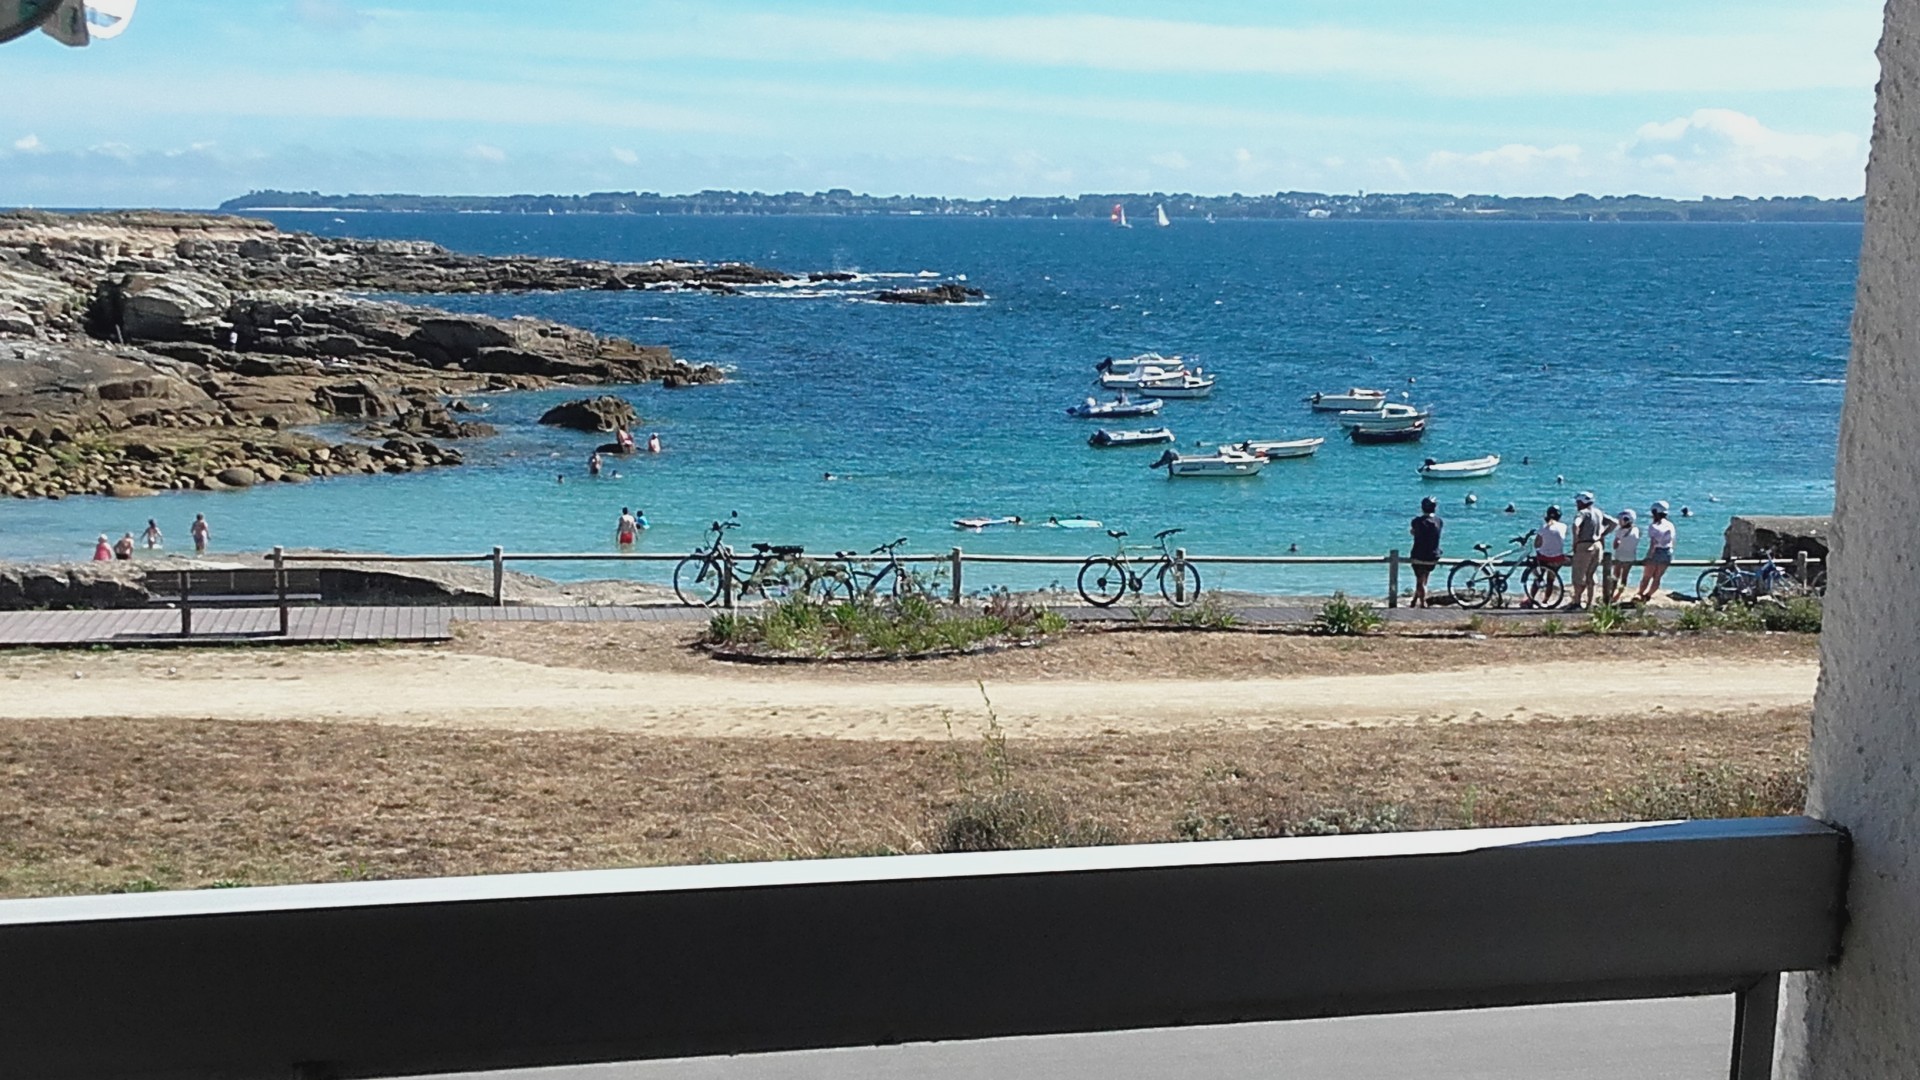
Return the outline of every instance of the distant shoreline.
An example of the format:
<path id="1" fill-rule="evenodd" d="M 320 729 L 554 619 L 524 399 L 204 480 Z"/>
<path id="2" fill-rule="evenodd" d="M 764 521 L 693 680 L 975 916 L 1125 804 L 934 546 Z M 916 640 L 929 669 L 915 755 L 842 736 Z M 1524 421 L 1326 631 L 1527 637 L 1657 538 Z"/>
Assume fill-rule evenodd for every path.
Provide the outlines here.
<path id="1" fill-rule="evenodd" d="M 872 196 L 836 189 L 812 194 L 715 191 L 676 195 L 641 192 L 488 196 L 257 191 L 221 203 L 219 212 L 334 213 L 356 212 L 652 216 L 983 217 L 1104 221 L 1124 208 L 1146 228 L 1156 208 L 1164 208 L 1169 218 L 1182 224 L 1224 220 L 1338 220 L 1642 222 L 1861 222 L 1865 200 L 1792 197 L 1677 200 L 1640 196 L 1511 197 L 1422 193 L 1331 194 L 1308 192 L 1219 196 L 1126 193 L 978 200 L 915 196 Z"/>

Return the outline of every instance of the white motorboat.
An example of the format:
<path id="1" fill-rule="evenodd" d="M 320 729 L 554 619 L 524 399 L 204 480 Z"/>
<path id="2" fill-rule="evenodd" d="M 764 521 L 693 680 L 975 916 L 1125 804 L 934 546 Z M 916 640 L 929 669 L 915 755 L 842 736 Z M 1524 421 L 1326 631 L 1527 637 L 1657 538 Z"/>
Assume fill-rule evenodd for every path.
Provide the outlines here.
<path id="1" fill-rule="evenodd" d="M 1125 447 L 1169 443 L 1175 440 L 1175 434 L 1166 427 L 1130 430 L 1101 428 L 1087 439 L 1090 446 L 1100 448 Z"/>
<path id="2" fill-rule="evenodd" d="M 1487 455 L 1477 458 L 1447 462 L 1441 462 L 1429 457 L 1418 471 L 1424 479 L 1466 479 L 1490 476 L 1495 472 L 1501 460 L 1498 455 Z"/>
<path id="3" fill-rule="evenodd" d="M 1430 412 L 1407 404 L 1395 403 L 1384 403 L 1377 409 L 1349 410 L 1340 412 L 1336 418 L 1341 425 L 1349 430 L 1357 428 L 1376 429 L 1401 429 L 1430 418 Z"/>
<path id="4" fill-rule="evenodd" d="M 1235 448 L 1274 460 L 1312 456 L 1324 444 L 1325 439 L 1320 437 L 1302 439 L 1273 441 L 1261 440 L 1250 440 L 1235 444 Z"/>
<path id="5" fill-rule="evenodd" d="M 1102 388 L 1117 390 L 1123 389 L 1136 390 L 1151 382 L 1175 379 L 1187 373 L 1186 369 L 1175 360 L 1172 366 L 1168 368 L 1145 366 L 1129 371 L 1113 372 L 1102 372 L 1097 381 Z"/>
<path id="6" fill-rule="evenodd" d="M 1223 447 L 1208 455 L 1182 455 L 1170 449 L 1150 467 L 1168 469 L 1169 477 L 1240 477 L 1257 475 L 1265 465 L 1267 458 L 1229 447 Z"/>
<path id="7" fill-rule="evenodd" d="M 1386 404 L 1386 391 L 1356 387 L 1340 393 L 1315 393 L 1304 399 L 1316 411 L 1377 410 Z"/>
<path id="8" fill-rule="evenodd" d="M 1154 352 L 1148 352 L 1128 357 L 1106 357 L 1095 366 L 1098 371 L 1110 373 L 1124 373 L 1136 371 L 1143 368 L 1159 368 L 1169 371 L 1176 371 L 1184 368 L 1184 358 L 1178 355 L 1168 356 Z"/>
<path id="9" fill-rule="evenodd" d="M 1164 402 L 1154 398 L 1137 401 L 1129 400 L 1124 391 L 1116 401 L 1098 401 L 1090 396 L 1081 404 L 1066 409 L 1067 414 L 1079 418 L 1123 418 L 1156 415 L 1164 406 Z"/>
<path id="10" fill-rule="evenodd" d="M 1142 381 L 1135 391 L 1150 398 L 1183 399 L 1203 398 L 1210 395 L 1216 381 L 1215 377 L 1196 370 L 1160 379 Z"/>

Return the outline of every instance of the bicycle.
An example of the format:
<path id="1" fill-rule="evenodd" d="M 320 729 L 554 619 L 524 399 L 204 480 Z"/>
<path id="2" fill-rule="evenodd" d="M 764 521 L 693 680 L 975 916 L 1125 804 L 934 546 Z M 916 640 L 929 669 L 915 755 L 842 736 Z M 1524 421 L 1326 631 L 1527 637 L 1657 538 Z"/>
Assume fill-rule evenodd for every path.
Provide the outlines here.
<path id="1" fill-rule="evenodd" d="M 1750 604 L 1765 599 L 1776 603 L 1802 595 L 1824 595 L 1825 571 L 1816 574 L 1810 582 L 1802 582 L 1792 576 L 1788 569 L 1774 559 L 1771 550 L 1763 550 L 1761 562 L 1752 570 L 1745 569 L 1730 555 L 1724 557 L 1721 563 L 1702 572 L 1696 582 L 1695 596 L 1698 600 L 1721 604 L 1737 601 Z"/>
<path id="2" fill-rule="evenodd" d="M 1177 608 L 1193 603 L 1201 591 L 1200 575 L 1193 563 L 1175 560 L 1169 539 L 1184 530 L 1172 527 L 1155 534 L 1159 552 L 1157 556 L 1142 558 L 1133 553 L 1155 551 L 1151 545 L 1127 546 L 1124 541 L 1128 533 L 1124 530 L 1106 530 L 1116 542 L 1116 553 L 1110 556 L 1092 556 L 1083 563 L 1077 578 L 1078 592 L 1089 605 L 1105 608 L 1115 604 L 1129 591 L 1138 594 L 1143 590 L 1147 575 L 1152 575 L 1163 598 Z"/>
<path id="3" fill-rule="evenodd" d="M 1449 571 L 1446 590 L 1458 607 L 1477 610 L 1491 603 L 1498 607 L 1505 607 L 1509 580 L 1517 568 L 1520 572 L 1522 589 L 1529 603 L 1538 608 L 1550 608 L 1558 605 L 1565 592 L 1557 568 L 1542 563 L 1531 547 L 1537 531 L 1529 531 L 1508 541 L 1517 546 L 1495 555 L 1491 554 L 1489 545 L 1482 543 L 1473 545 L 1482 558 L 1462 560 Z M 1517 566 L 1510 562 L 1513 556 L 1527 551 L 1526 556 Z"/>
<path id="4" fill-rule="evenodd" d="M 876 567 L 870 563 L 852 566 L 852 561 L 861 557 L 856 551 L 835 552 L 835 559 L 842 562 L 820 568 L 814 584 L 814 591 L 830 601 L 850 602 L 856 599 L 871 601 L 886 592 L 896 601 L 912 596 L 930 596 L 931 592 L 899 557 L 898 549 L 908 541 L 905 536 L 868 551 L 866 558 L 884 557 L 885 561 Z"/>
<path id="5" fill-rule="evenodd" d="M 672 582 L 677 597 L 687 606 L 711 606 L 721 599 L 726 585 L 726 575 L 731 574 L 733 599 L 780 599 L 794 594 L 815 595 L 820 591 L 822 576 L 818 567 L 802 557 L 804 546 L 754 543 L 752 555 L 737 559 L 733 550 L 725 541 L 725 533 L 740 526 L 735 513 L 726 520 L 712 522 L 709 543 L 676 563 Z"/>

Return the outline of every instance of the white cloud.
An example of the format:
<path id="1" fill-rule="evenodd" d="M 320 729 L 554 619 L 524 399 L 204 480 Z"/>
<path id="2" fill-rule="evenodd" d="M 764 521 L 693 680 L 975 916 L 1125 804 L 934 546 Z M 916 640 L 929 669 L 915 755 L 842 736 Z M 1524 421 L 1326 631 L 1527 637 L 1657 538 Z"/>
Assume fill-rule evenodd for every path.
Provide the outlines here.
<path id="1" fill-rule="evenodd" d="M 632 165 L 639 163 L 639 155 L 634 150 L 618 147 L 613 147 L 610 152 L 612 157 L 621 164 Z"/>
<path id="2" fill-rule="evenodd" d="M 1185 170 L 1191 168 L 1191 161 L 1183 154 L 1176 151 L 1156 154 L 1149 159 L 1151 163 L 1164 169 L 1177 170 Z"/>
<path id="3" fill-rule="evenodd" d="M 36 134 L 31 133 L 15 140 L 12 144 L 14 150 L 26 153 L 44 152 L 45 148 L 43 144 Z"/>
<path id="4" fill-rule="evenodd" d="M 506 161 L 507 155 L 503 149 L 487 144 L 475 144 L 466 150 L 466 156 L 473 159 L 493 163 L 500 163 Z"/>

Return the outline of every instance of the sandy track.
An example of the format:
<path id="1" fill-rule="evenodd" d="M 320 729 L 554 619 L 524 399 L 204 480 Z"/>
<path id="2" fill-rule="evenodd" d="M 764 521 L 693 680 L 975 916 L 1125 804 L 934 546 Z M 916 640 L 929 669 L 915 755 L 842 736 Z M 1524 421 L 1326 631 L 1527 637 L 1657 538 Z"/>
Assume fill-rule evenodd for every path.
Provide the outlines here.
<path id="1" fill-rule="evenodd" d="M 607 729 L 666 735 L 751 736 L 801 735 L 867 739 L 944 738 L 949 728 L 977 730 L 987 716 L 979 685 L 958 681 L 838 682 L 727 673 L 587 671 L 500 658 L 405 649 L 374 652 L 198 655 L 45 659 L 0 670 L 0 718 L 137 717 L 371 722 L 458 728 Z M 1000 721 L 1013 736 L 1072 736 L 1092 733 L 1376 725 L 1446 721 L 1542 720 L 1669 712 L 1745 712 L 1810 703 L 1819 667 L 1810 660 L 1760 660 L 1710 657 L 1505 664 L 1427 672 L 1214 680 L 987 680 L 986 688 Z"/>

